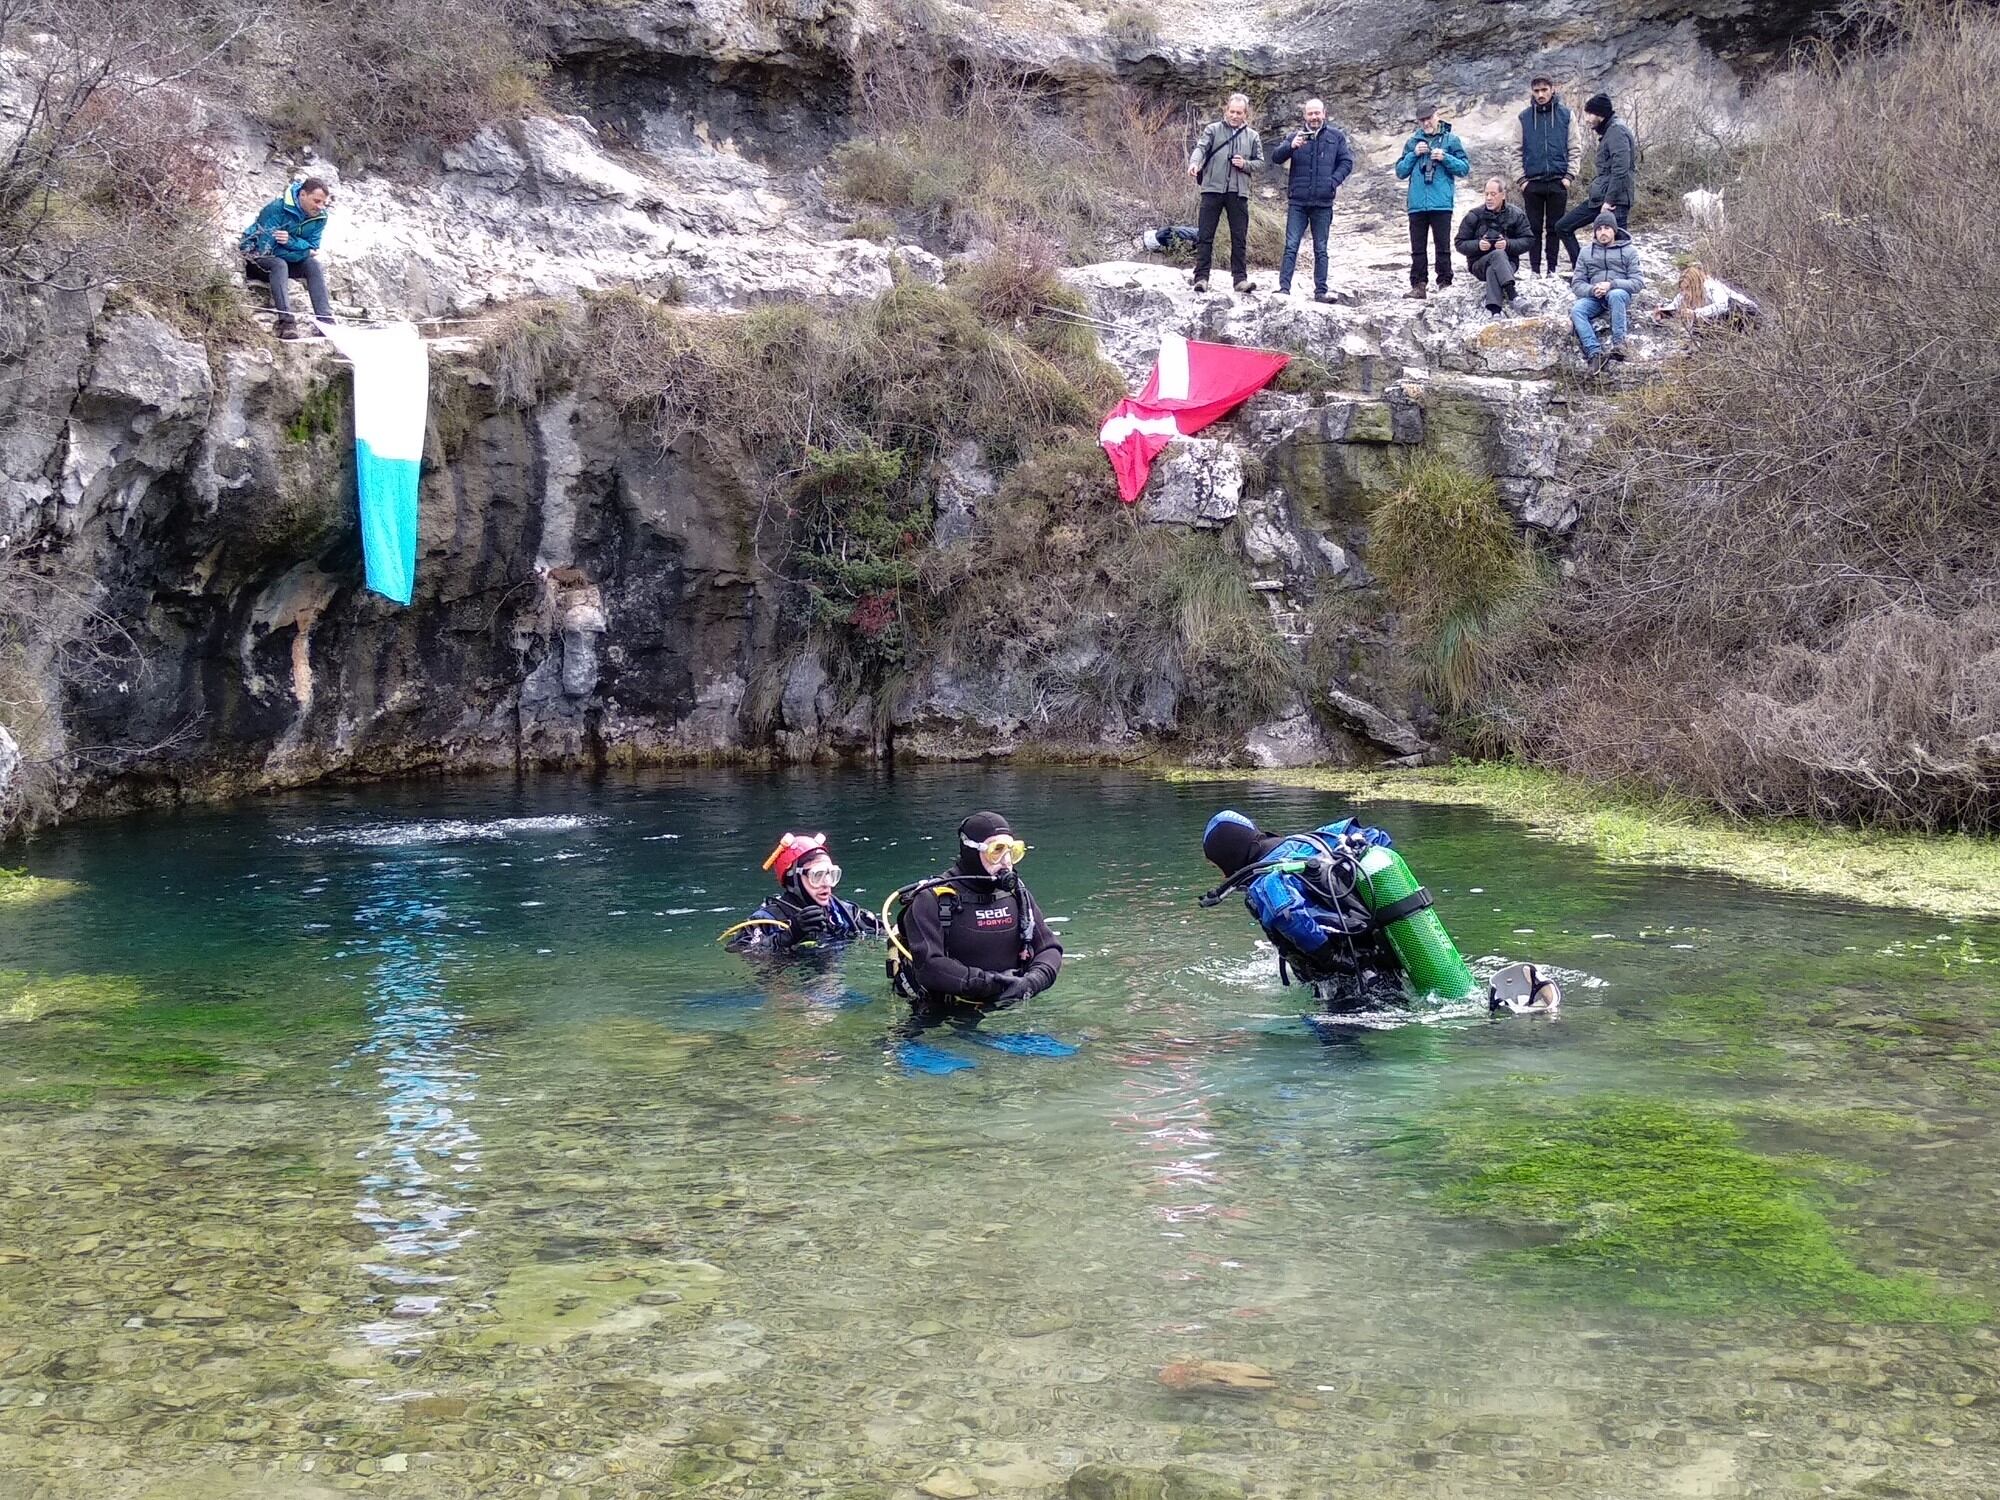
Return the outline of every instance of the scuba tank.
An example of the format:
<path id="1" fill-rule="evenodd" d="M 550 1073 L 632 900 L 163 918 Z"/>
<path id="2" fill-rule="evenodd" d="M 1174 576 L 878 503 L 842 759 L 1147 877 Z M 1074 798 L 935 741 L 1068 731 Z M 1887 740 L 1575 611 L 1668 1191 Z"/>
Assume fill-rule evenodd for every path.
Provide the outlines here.
<path id="1" fill-rule="evenodd" d="M 1371 847 L 1360 857 L 1357 892 L 1376 919 L 1418 993 L 1455 1001 L 1471 995 L 1478 986 L 1433 908 L 1429 893 L 1419 885 L 1403 857 L 1392 848 Z"/>

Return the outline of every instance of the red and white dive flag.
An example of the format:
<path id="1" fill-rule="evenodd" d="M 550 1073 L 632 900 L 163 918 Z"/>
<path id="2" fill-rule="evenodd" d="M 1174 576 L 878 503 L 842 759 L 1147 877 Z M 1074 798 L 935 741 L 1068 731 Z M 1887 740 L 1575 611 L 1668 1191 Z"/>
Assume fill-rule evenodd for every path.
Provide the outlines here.
<path id="1" fill-rule="evenodd" d="M 1123 502 L 1134 503 L 1145 486 L 1154 459 L 1174 437 L 1192 435 L 1228 413 L 1275 377 L 1290 362 L 1287 355 L 1196 341 L 1164 332 L 1156 365 L 1139 397 L 1123 399 L 1107 416 L 1099 435 L 1116 475 Z"/>

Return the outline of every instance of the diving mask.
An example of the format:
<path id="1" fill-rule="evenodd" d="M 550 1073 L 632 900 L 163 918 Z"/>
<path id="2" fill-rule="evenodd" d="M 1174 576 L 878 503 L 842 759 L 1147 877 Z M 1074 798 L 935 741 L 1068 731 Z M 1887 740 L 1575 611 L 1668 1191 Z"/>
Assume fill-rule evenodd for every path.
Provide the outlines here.
<path id="1" fill-rule="evenodd" d="M 805 884 L 816 885 L 837 886 L 841 880 L 843 871 L 839 865 L 831 862 L 820 862 L 808 866 L 801 871 L 801 879 Z"/>
<path id="2" fill-rule="evenodd" d="M 978 843 L 965 839 L 960 840 L 966 848 L 976 849 L 984 861 L 1017 863 L 1024 857 L 1028 846 L 1012 834 L 1003 833 L 994 835 Z"/>

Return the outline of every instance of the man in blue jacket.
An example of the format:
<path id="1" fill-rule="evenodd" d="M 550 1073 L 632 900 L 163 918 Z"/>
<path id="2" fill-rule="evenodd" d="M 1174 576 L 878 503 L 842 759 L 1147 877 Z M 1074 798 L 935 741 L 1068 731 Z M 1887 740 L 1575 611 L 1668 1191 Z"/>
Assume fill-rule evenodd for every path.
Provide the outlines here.
<path id="1" fill-rule="evenodd" d="M 1396 177 L 1408 181 L 1407 202 L 1410 226 L 1412 288 L 1407 297 L 1423 301 L 1429 272 L 1426 241 L 1435 251 L 1437 289 L 1441 291 L 1452 283 L 1451 235 L 1456 181 L 1469 172 L 1469 159 L 1462 142 L 1440 116 L 1439 108 L 1433 104 L 1424 110 L 1396 165 Z"/>
<path id="2" fill-rule="evenodd" d="M 1564 243 L 1555 226 L 1566 211 L 1568 190 L 1578 170 L 1579 158 L 1570 109 L 1557 98 L 1552 80 L 1544 75 L 1532 80 L 1530 105 L 1519 114 L 1521 133 L 1519 184 L 1532 237 L 1529 249 L 1530 264 L 1535 273 L 1543 272 L 1545 246 L 1548 275 L 1559 275 L 1559 247 Z M 1573 266 L 1578 249 L 1572 235 L 1569 246 Z"/>
<path id="3" fill-rule="evenodd" d="M 1311 986 L 1328 1009 L 1404 1000 L 1401 966 L 1354 889 L 1356 859 L 1370 846 L 1392 847 L 1388 834 L 1346 818 L 1306 834 L 1270 835 L 1238 811 L 1226 810 L 1214 814 L 1203 832 L 1203 855 L 1226 876 L 1222 884 L 1202 898 L 1203 906 L 1213 906 L 1232 890 L 1242 890 L 1247 909 L 1278 951 L 1281 980 L 1288 985 L 1294 976 Z"/>
<path id="4" fill-rule="evenodd" d="M 316 322 L 332 322 L 323 266 L 317 256 L 331 195 L 326 183 L 317 177 L 307 177 L 288 186 L 283 195 L 267 204 L 241 237 L 240 248 L 248 276 L 268 281 L 282 339 L 320 335 L 316 323 L 307 323 L 302 334 L 289 306 L 289 282 L 295 278 L 305 279 Z"/>
<path id="5" fill-rule="evenodd" d="M 1324 102 L 1316 98 L 1306 101 L 1302 111 L 1304 125 L 1275 147 L 1270 158 L 1276 164 L 1289 163 L 1287 227 L 1278 288 L 1281 295 L 1289 294 L 1299 248 L 1308 227 L 1313 237 L 1315 301 L 1331 301 L 1328 285 L 1328 242 L 1335 194 L 1353 170 L 1353 159 L 1345 136 L 1337 127 L 1327 124 Z"/>

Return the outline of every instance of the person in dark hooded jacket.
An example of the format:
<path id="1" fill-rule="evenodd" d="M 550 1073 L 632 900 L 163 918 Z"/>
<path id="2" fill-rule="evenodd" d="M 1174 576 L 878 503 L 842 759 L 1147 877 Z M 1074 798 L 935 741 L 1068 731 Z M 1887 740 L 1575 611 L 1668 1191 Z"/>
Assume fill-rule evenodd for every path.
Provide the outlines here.
<path id="1" fill-rule="evenodd" d="M 1579 252 L 1576 230 L 1593 223 L 1601 212 L 1609 209 L 1621 231 L 1628 228 L 1630 210 L 1635 198 L 1638 151 L 1636 139 L 1629 127 L 1615 116 L 1611 99 L 1600 92 L 1589 99 L 1584 108 L 1586 122 L 1599 138 L 1589 196 L 1558 219 L 1556 230 L 1575 265 Z"/>
<path id="2" fill-rule="evenodd" d="M 920 1007 L 1005 1008 L 1047 990 L 1060 974 L 1064 949 L 1014 868 L 1027 849 L 1000 813 L 982 810 L 967 817 L 958 827 L 958 858 L 949 870 L 905 888 L 888 968 L 896 989 Z"/>
<path id="3" fill-rule="evenodd" d="M 1278 951 L 1280 979 L 1288 985 L 1294 977 L 1311 985 L 1328 1010 L 1406 1001 L 1402 967 L 1366 906 L 1355 893 L 1355 860 L 1371 846 L 1394 847 L 1388 834 L 1348 817 L 1305 834 L 1267 834 L 1241 813 L 1225 809 L 1214 815 L 1203 832 L 1203 856 L 1225 876 L 1223 883 L 1201 900 L 1204 906 L 1216 904 L 1231 890 L 1242 890 L 1246 908 Z"/>
<path id="4" fill-rule="evenodd" d="M 1465 256 L 1470 271 L 1485 282 L 1485 305 L 1489 313 L 1498 314 L 1514 300 L 1516 274 L 1520 260 L 1527 254 L 1534 238 L 1525 211 L 1508 201 L 1505 181 L 1494 176 L 1485 183 L 1483 201 L 1461 219 L 1455 242 L 1458 252 Z"/>

